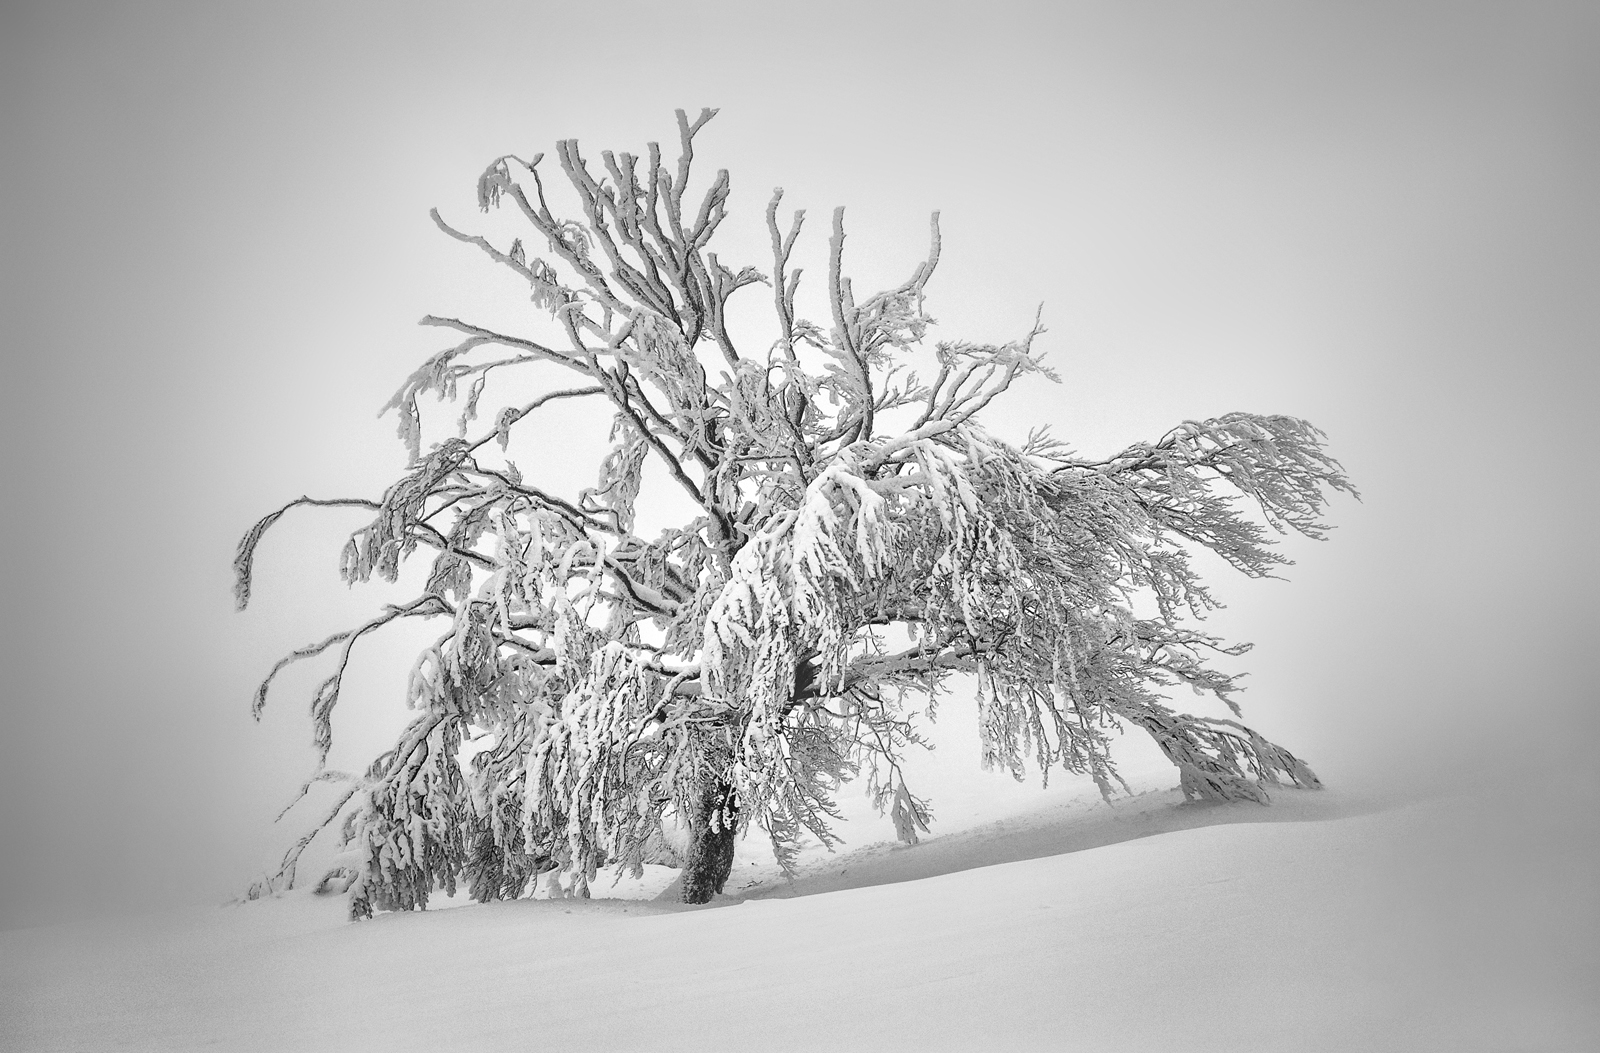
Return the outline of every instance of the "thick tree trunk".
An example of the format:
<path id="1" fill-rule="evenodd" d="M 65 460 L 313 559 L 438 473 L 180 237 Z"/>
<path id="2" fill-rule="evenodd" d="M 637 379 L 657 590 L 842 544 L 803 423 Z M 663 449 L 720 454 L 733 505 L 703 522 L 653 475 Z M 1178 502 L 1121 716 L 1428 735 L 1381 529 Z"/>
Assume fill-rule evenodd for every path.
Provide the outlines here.
<path id="1" fill-rule="evenodd" d="M 736 829 L 736 808 L 731 787 L 718 781 L 706 787 L 695 806 L 690 822 L 690 842 L 683 872 L 682 899 L 684 903 L 701 904 L 709 902 L 714 895 L 721 893 L 732 869 Z"/>

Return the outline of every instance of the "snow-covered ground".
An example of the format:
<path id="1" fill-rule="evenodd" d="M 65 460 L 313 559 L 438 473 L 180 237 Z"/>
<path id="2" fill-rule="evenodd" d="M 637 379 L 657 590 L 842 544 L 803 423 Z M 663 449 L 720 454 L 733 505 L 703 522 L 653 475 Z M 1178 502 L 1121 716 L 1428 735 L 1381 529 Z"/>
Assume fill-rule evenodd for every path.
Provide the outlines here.
<path id="1" fill-rule="evenodd" d="M 0 932 L 0 1045 L 9 1050 L 612 1050 L 925 1049 L 1238 1050 L 1592 1050 L 1600 1047 L 1600 1003 L 1592 800 L 1584 789 L 1530 786 L 1521 797 L 1485 791 L 1408 801 L 1345 790 L 1277 792 L 1272 807 L 1187 805 L 1153 773 L 1112 808 L 1073 785 L 1013 798 L 991 794 L 987 812 L 956 792 L 950 826 L 913 847 L 867 841 L 830 855 L 812 850 L 792 884 L 779 877 L 753 841 L 744 847 L 727 897 L 700 909 L 653 899 L 538 899 L 344 922 L 342 900 L 292 893 L 278 899 L 126 920 Z M 663 890 L 672 872 L 658 871 L 615 894 L 647 897 Z"/>

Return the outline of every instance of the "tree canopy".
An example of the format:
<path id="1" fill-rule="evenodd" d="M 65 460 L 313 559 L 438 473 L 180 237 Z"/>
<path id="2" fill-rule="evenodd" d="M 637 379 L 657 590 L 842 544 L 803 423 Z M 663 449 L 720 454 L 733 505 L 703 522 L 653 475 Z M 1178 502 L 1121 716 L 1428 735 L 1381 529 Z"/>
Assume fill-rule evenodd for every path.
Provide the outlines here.
<path id="1" fill-rule="evenodd" d="M 582 895 L 601 864 L 637 869 L 663 853 L 663 825 L 686 825 L 684 899 L 702 903 L 723 887 L 735 835 L 757 825 L 785 863 L 807 833 L 827 844 L 840 783 L 860 775 L 903 839 L 914 842 L 931 817 L 899 766 L 918 736 L 910 713 L 958 672 L 975 684 L 985 762 L 1021 773 L 1026 761 L 1089 776 L 1108 797 L 1119 779 L 1109 748 L 1121 726 L 1144 728 L 1175 765 L 1187 797 L 1266 801 L 1266 784 L 1319 785 L 1307 764 L 1236 720 L 1179 713 L 1162 693 L 1176 684 L 1218 697 L 1238 716 L 1236 677 L 1213 668 L 1207 655 L 1243 653 L 1194 625 L 1216 604 L 1189 559 L 1204 548 L 1252 578 L 1282 567 L 1273 532 L 1323 537 L 1322 509 L 1331 491 L 1355 492 L 1313 426 L 1297 418 L 1240 413 L 1190 422 L 1100 461 L 1080 457 L 1041 428 L 1017 445 L 988 432 L 979 417 L 1018 379 L 1054 376 L 1041 360 L 1039 325 L 1007 344 L 933 341 L 923 296 L 941 254 L 937 212 L 927 257 L 902 284 L 858 299 L 844 268 L 843 209 L 833 211 L 822 320 L 800 317 L 793 254 L 805 213 L 780 220 L 781 189 L 765 208 L 771 269 L 726 266 L 709 246 L 728 214 L 728 171 L 691 196 L 696 139 L 715 110 L 692 119 L 678 110 L 679 157 L 603 152 L 595 165 L 566 139 L 552 158 L 576 204 L 559 214 L 548 197 L 546 158 L 499 157 L 479 178 L 477 203 L 525 225 L 508 243 L 458 229 L 433 211 L 437 227 L 527 283 L 527 330 L 508 332 L 456 318 L 424 317 L 451 340 L 409 376 L 390 400 L 411 464 L 377 499 L 299 497 L 263 518 L 243 537 L 236 562 L 238 606 L 249 602 L 254 552 L 265 530 L 296 506 L 355 506 L 372 516 L 345 544 L 339 569 L 347 582 L 396 581 L 410 559 L 432 560 L 422 594 L 281 659 L 255 694 L 257 716 L 279 671 L 305 659 L 332 663 L 311 702 L 318 767 L 304 785 L 339 783 L 335 804 L 256 891 L 291 885 L 301 852 L 320 828 L 339 825 L 349 854 L 321 884 L 349 891 L 352 916 L 425 906 L 430 890 L 466 881 L 477 899 L 520 896 L 541 870 L 560 869 Z M 405 701 L 416 713 L 397 741 L 358 775 L 328 770 L 333 714 L 353 649 L 366 635 L 401 619 L 429 619 L 441 630 L 413 664 Z M 547 464 L 513 461 L 513 438 L 540 428 L 540 409 L 575 399 L 611 420 L 594 485 L 574 495 L 552 491 Z M 635 529 L 648 475 L 693 505 L 688 520 L 647 537 Z M 727 306 L 734 296 L 771 298 L 765 331 L 736 331 Z M 458 759 L 465 739 L 479 739 L 469 762 Z"/>

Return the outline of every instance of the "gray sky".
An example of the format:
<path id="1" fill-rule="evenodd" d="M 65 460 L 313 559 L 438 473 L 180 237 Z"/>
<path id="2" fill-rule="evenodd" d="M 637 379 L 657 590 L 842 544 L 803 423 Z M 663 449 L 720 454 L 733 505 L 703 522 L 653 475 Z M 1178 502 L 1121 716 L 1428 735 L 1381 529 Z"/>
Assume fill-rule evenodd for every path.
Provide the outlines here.
<path id="1" fill-rule="evenodd" d="M 375 410 L 438 339 L 413 324 L 422 314 L 504 310 L 518 295 L 428 222 L 428 207 L 470 226 L 475 178 L 492 158 L 579 136 L 588 154 L 674 140 L 673 108 L 721 107 L 698 144 L 705 171 L 732 170 L 728 258 L 766 266 L 762 210 L 773 185 L 810 213 L 814 253 L 833 205 L 845 204 L 857 289 L 903 279 L 925 249 L 927 212 L 942 209 L 945 254 L 929 295 L 943 337 L 1019 336 L 1044 301 L 1048 357 L 1065 381 L 1016 394 L 1000 423 L 1048 422 L 1084 452 L 1107 452 L 1188 419 L 1240 409 L 1305 416 L 1323 428 L 1367 500 L 1336 502 L 1332 542 L 1292 545 L 1290 582 L 1222 581 L 1222 632 L 1256 642 L 1246 717 L 1346 786 L 1388 771 L 1447 785 L 1481 769 L 1568 771 L 1593 795 L 1594 692 L 1580 660 L 1592 635 L 1594 472 L 1587 459 L 1596 383 L 1600 24 L 1592 5 L 1338 4 L 261 4 L 12 2 L 0 10 L 0 231 L 5 347 L 4 730 L 0 750 L 0 926 L 94 909 L 228 896 L 267 866 L 285 834 L 269 822 L 312 759 L 304 708 L 310 677 L 285 681 L 259 727 L 248 720 L 249 693 L 277 655 L 358 618 L 387 597 L 339 585 L 335 560 L 349 517 L 286 519 L 260 554 L 257 599 L 247 614 L 231 613 L 230 563 L 236 539 L 260 514 L 301 493 L 376 495 L 403 465 L 401 448 Z M 376 747 L 397 718 L 407 640 L 371 650 L 339 731 L 352 746 Z M 551 459 L 587 466 L 576 423 L 550 432 Z"/>

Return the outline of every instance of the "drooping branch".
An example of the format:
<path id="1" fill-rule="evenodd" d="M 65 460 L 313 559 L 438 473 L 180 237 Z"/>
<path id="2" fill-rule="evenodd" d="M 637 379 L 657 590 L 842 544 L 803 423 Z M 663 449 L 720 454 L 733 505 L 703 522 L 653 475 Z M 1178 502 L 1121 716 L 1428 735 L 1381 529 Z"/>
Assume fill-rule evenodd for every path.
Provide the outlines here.
<path id="1" fill-rule="evenodd" d="M 1325 490 L 1360 496 L 1337 462 L 1322 449 L 1323 433 L 1298 418 L 1235 413 L 1211 420 L 1185 423 L 1154 444 L 1139 444 L 1104 462 L 1074 462 L 1055 471 L 1067 474 L 1093 470 L 1112 483 L 1149 514 L 1156 525 L 1211 550 L 1242 572 L 1260 578 L 1288 561 L 1270 550 L 1268 537 L 1257 524 L 1239 516 L 1227 496 L 1211 489 L 1217 481 L 1253 500 L 1268 525 L 1282 534 L 1287 527 L 1315 540 L 1325 537 L 1327 526 L 1319 521 Z"/>
<path id="2" fill-rule="evenodd" d="M 246 532 L 238 545 L 234 562 L 235 580 L 234 590 L 236 609 L 241 611 L 247 608 L 251 593 L 253 565 L 255 551 L 263 535 L 290 509 L 301 506 L 336 507 L 356 507 L 376 510 L 381 506 L 376 502 L 364 499 L 320 499 L 303 496 L 289 502 L 260 520 Z"/>
<path id="3" fill-rule="evenodd" d="M 304 851 L 324 829 L 336 820 L 359 790 L 359 785 L 353 785 L 340 795 L 331 807 L 325 811 L 322 818 L 311 826 L 287 851 L 277 871 L 270 876 L 252 884 L 246 894 L 246 899 L 255 900 L 294 887 L 298 862 Z"/>
<path id="4" fill-rule="evenodd" d="M 454 613 L 448 604 L 438 596 L 426 595 L 408 604 L 391 606 L 381 614 L 355 628 L 336 632 L 321 641 L 292 652 L 279 660 L 257 688 L 251 707 L 252 716 L 259 720 L 272 682 L 281 671 L 294 663 L 318 656 L 337 644 L 344 644 L 337 673 L 318 688 L 316 710 L 320 733 L 337 698 L 340 679 L 348 663 L 351 648 L 360 637 L 399 618 L 420 616 L 424 617 Z M 324 757 L 328 751 L 322 747 L 319 733 L 319 747 Z"/>

